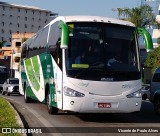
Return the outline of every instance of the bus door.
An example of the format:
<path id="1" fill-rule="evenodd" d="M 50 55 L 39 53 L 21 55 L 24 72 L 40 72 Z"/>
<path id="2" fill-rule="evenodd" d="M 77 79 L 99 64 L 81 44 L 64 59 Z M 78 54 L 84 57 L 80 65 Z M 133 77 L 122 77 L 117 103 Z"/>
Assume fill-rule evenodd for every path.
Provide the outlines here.
<path id="1" fill-rule="evenodd" d="M 62 109 L 62 51 L 59 47 L 59 45 L 56 50 L 57 51 L 52 52 L 52 50 L 50 47 L 50 53 L 48 54 L 47 65 L 47 74 L 49 78 L 49 85 L 50 89 L 51 97 L 52 102 L 51 105 L 60 109 Z"/>

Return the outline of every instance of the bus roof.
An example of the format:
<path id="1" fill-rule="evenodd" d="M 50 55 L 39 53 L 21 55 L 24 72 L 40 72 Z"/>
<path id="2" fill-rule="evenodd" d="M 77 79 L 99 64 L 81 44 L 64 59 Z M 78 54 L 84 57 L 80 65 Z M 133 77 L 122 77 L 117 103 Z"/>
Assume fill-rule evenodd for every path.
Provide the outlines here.
<path id="1" fill-rule="evenodd" d="M 135 27 L 136 26 L 132 23 L 128 21 L 121 20 L 119 19 L 106 17 L 98 16 L 85 16 L 79 15 L 81 16 L 59 16 L 54 19 L 48 24 L 44 27 L 44 28 L 48 26 L 49 25 L 51 25 L 57 21 L 61 20 L 66 23 L 69 22 L 99 22 L 104 23 L 117 24 L 122 25 Z M 32 36 L 33 38 L 36 34 L 36 33 Z"/>
<path id="2" fill-rule="evenodd" d="M 66 22 L 100 22 L 109 23 L 118 24 L 122 25 L 131 26 L 135 27 L 136 26 L 132 23 L 131 22 L 118 19 L 106 17 L 96 16 L 63 16 L 65 17 L 61 17 L 59 18 L 63 18 L 65 19 L 62 21 Z"/>

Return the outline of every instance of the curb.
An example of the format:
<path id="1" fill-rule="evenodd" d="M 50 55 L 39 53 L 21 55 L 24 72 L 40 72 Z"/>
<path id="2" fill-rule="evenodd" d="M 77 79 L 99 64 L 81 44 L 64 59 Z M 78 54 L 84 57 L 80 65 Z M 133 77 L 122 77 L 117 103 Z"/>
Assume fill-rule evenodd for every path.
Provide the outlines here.
<path id="1" fill-rule="evenodd" d="M 45 118 L 38 113 L 36 112 L 32 109 L 31 108 L 16 101 L 14 101 L 14 99 L 3 97 L 4 98 L 8 101 L 17 113 L 17 115 L 18 115 L 21 122 L 24 122 L 20 124 L 23 124 L 24 128 L 28 128 L 26 127 L 32 128 L 33 126 L 33 128 L 38 125 L 38 126 L 43 128 L 44 127 L 53 127 L 53 128 L 55 127 L 55 129 L 57 133 L 50 133 L 50 129 L 48 129 L 49 132 L 47 133 L 43 133 L 44 136 L 62 136 L 61 132 L 60 134 L 59 132 L 56 128 L 56 127 L 57 126 L 53 126 L 50 122 Z M 31 134 L 26 133 L 28 134 L 24 135 L 24 136 L 28 135 L 26 136 L 31 136 L 35 135 L 30 133 Z M 34 116 L 36 118 L 31 118 Z"/>
<path id="2" fill-rule="evenodd" d="M 17 111 L 11 103 L 6 99 L 5 99 L 10 106 L 14 111 L 16 115 L 15 117 L 17 121 L 17 124 L 21 126 L 20 127 L 24 128 L 24 125 Z M 20 135 L 27 136 L 27 134 L 26 134 L 22 134 Z"/>

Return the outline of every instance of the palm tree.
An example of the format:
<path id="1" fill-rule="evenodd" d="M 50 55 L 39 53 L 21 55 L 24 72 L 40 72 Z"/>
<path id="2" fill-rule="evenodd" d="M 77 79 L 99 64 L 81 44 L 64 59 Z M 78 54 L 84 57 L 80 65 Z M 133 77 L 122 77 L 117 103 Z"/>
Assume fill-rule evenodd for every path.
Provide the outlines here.
<path id="1" fill-rule="evenodd" d="M 0 42 L 0 48 L 2 48 L 6 42 L 7 41 L 4 41 Z"/>
<path id="2" fill-rule="evenodd" d="M 133 8 L 129 9 L 131 8 L 117 8 L 116 11 L 118 11 L 118 17 L 121 19 L 129 21 L 136 25 L 138 27 L 144 27 L 148 25 L 153 25 L 155 22 L 155 17 L 153 13 L 152 12 L 152 8 L 148 5 L 144 5 L 137 7 Z"/>

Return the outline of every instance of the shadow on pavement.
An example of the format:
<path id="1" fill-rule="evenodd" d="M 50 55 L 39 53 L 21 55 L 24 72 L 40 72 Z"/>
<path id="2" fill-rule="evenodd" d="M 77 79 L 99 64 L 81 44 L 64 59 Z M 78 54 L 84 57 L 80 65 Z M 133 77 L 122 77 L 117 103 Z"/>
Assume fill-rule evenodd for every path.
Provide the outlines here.
<path id="1" fill-rule="evenodd" d="M 93 122 L 110 123 L 160 123 L 160 116 L 156 115 L 154 112 L 153 104 L 147 101 L 143 101 L 142 105 L 141 110 L 140 112 L 130 113 L 112 113 L 106 114 L 108 113 L 102 114 L 83 114 L 75 115 L 78 117 L 82 120 L 88 122 Z"/>

